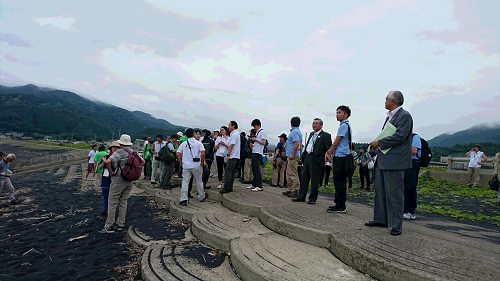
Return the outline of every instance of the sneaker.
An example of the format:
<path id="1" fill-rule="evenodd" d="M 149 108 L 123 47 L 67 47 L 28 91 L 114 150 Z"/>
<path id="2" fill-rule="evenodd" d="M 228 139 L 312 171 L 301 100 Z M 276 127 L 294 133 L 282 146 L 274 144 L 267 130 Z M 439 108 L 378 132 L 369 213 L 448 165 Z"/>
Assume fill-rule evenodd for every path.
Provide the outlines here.
<path id="1" fill-rule="evenodd" d="M 115 225 L 114 228 L 114 230 L 119 231 L 123 231 L 124 227 L 122 226 Z"/>
<path id="2" fill-rule="evenodd" d="M 223 188 L 222 187 L 222 185 L 220 184 L 216 187 L 219 189 Z"/>
<path id="3" fill-rule="evenodd" d="M 104 227 L 103 229 L 98 232 L 105 234 L 112 233 L 116 232 L 114 231 L 116 230 L 112 227 L 108 228 Z"/>
<path id="4" fill-rule="evenodd" d="M 251 190 L 256 192 L 260 191 L 263 191 L 263 188 L 257 187 L 255 187 Z"/>
<path id="5" fill-rule="evenodd" d="M 416 215 L 415 214 L 411 214 L 410 212 L 410 218 L 411 220 L 415 220 L 416 219 Z"/>
<path id="6" fill-rule="evenodd" d="M 337 205 L 333 206 L 330 206 L 327 210 L 327 212 L 332 213 L 332 212 L 341 213 L 346 213 L 346 208 L 345 206 L 341 207 Z"/>
<path id="7" fill-rule="evenodd" d="M 283 195 L 287 195 L 291 193 L 292 191 L 287 190 L 287 191 L 282 192 Z"/>
<path id="8" fill-rule="evenodd" d="M 183 200 L 185 201 L 182 201 L 178 204 L 181 206 L 187 206 L 187 200 Z"/>
<path id="9" fill-rule="evenodd" d="M 15 200 L 10 201 L 10 205 L 18 205 L 19 203 L 19 201 L 14 199 Z"/>
<path id="10" fill-rule="evenodd" d="M 290 192 L 287 196 L 291 198 L 296 198 L 298 197 L 298 193 L 295 189 L 295 191 Z"/>
<path id="11" fill-rule="evenodd" d="M 174 178 L 179 178 L 179 176 L 178 175 L 174 175 Z"/>
<path id="12" fill-rule="evenodd" d="M 248 189 L 254 189 L 256 187 L 250 186 L 245 187 Z"/>
<path id="13" fill-rule="evenodd" d="M 407 220 L 411 219 L 411 213 L 408 212 L 403 214 L 403 219 L 407 219 Z"/>
<path id="14" fill-rule="evenodd" d="M 95 181 L 97 179 L 93 178 L 92 177 L 91 181 Z"/>

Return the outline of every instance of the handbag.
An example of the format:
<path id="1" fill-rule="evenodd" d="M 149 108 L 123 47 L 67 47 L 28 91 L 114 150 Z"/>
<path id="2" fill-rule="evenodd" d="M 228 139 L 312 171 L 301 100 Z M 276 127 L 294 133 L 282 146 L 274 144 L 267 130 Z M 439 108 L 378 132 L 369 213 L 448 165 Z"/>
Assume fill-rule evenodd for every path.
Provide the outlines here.
<path id="1" fill-rule="evenodd" d="M 370 170 L 374 169 L 374 165 L 375 167 L 374 162 L 373 160 L 370 160 L 367 165 L 368 169 Z"/>
<path id="2" fill-rule="evenodd" d="M 347 174 L 351 173 L 355 171 L 354 158 L 351 152 L 346 157 L 344 165 L 344 169 Z M 349 151 L 351 150 L 352 144 L 351 133 L 349 124 L 347 124 L 348 128 L 348 135 L 349 147 Z"/>

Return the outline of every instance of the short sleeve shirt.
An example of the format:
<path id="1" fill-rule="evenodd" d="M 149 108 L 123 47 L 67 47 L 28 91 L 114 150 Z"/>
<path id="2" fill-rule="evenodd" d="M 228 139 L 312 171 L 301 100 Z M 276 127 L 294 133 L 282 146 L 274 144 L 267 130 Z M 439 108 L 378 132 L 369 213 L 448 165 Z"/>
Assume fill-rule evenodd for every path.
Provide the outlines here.
<path id="1" fill-rule="evenodd" d="M 412 159 L 418 160 L 421 156 L 421 150 L 422 146 L 421 143 L 421 139 L 419 135 L 414 135 L 412 139 L 412 143 L 411 146 L 417 148 L 417 154 L 415 155 L 412 154 Z"/>
<path id="2" fill-rule="evenodd" d="M 182 153 L 182 165 L 184 169 L 192 169 L 200 166 L 202 162 L 193 162 L 193 158 L 200 158 L 201 160 L 201 151 L 205 151 L 205 149 L 202 143 L 198 141 L 194 138 L 189 138 L 188 140 L 182 143 L 179 147 L 177 151 L 177 153 Z M 189 147 L 188 145 L 189 142 Z"/>
<path id="3" fill-rule="evenodd" d="M 96 154 L 96 151 L 92 150 L 91 150 L 88 155 L 90 157 L 88 163 L 92 164 L 94 163 L 94 159 Z"/>
<path id="4" fill-rule="evenodd" d="M 296 152 L 294 156 L 300 156 L 300 146 L 302 143 L 302 134 L 297 126 L 293 128 L 291 128 L 290 133 L 286 142 L 286 148 L 285 146 L 286 152 L 286 156 L 290 156 L 293 150 L 293 147 L 295 142 L 299 142 L 299 147 Z"/>
<path id="5" fill-rule="evenodd" d="M 102 173 L 104 169 L 99 169 L 98 164 L 99 164 L 101 160 L 101 156 L 103 155 L 107 155 L 107 152 L 103 151 L 100 151 L 99 153 L 98 151 L 94 157 L 94 163 L 96 163 L 96 172 L 98 173 Z"/>
<path id="6" fill-rule="evenodd" d="M 9 163 L 3 159 L 1 160 L 0 161 L 0 173 L 5 174 L 9 173 L 8 172 L 7 170 L 9 169 Z M 0 181 L 5 181 L 6 179 L 6 177 L 2 176 L 0 176 Z"/>
<path id="7" fill-rule="evenodd" d="M 227 147 L 223 145 L 219 145 L 217 150 L 216 152 L 216 156 L 223 157 L 225 157 L 227 154 L 228 147 L 227 149 Z M 216 146 L 222 141 L 226 144 L 228 145 L 229 139 L 230 138 L 226 136 L 226 137 L 219 136 L 216 140 L 215 143 Z"/>
<path id="8" fill-rule="evenodd" d="M 479 168 L 482 166 L 477 163 L 482 161 L 483 154 L 484 153 L 480 151 L 476 152 L 474 151 L 469 154 L 470 159 L 468 167 L 473 168 Z"/>
<path id="9" fill-rule="evenodd" d="M 346 157 L 350 152 L 349 142 L 348 131 L 349 121 L 345 120 L 340 123 L 340 124 L 337 135 L 338 136 L 342 137 L 336 149 L 335 148 L 334 156 L 337 157 Z"/>
<path id="10" fill-rule="evenodd" d="M 252 153 L 257 154 L 261 154 L 262 156 L 264 149 L 265 145 L 263 145 L 257 142 L 255 142 L 253 146 L 253 148 Z M 257 140 L 264 140 L 268 137 L 266 137 L 266 133 L 263 129 L 259 129 L 257 132 L 256 137 Z"/>
<path id="11" fill-rule="evenodd" d="M 239 133 L 235 128 L 230 134 L 229 142 L 228 146 L 233 145 L 233 147 L 230 155 L 229 156 L 230 159 L 240 159 L 241 138 Z"/>

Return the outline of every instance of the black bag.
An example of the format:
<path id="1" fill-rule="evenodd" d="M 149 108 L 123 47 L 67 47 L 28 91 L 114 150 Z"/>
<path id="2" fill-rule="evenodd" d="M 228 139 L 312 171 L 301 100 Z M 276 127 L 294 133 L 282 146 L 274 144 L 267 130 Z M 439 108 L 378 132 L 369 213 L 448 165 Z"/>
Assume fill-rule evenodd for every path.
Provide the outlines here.
<path id="1" fill-rule="evenodd" d="M 490 189 L 490 190 L 499 191 L 500 187 L 500 183 L 497 176 L 493 177 L 493 179 L 489 181 Z"/>
<path id="2" fill-rule="evenodd" d="M 159 156 L 161 161 L 167 164 L 175 160 L 176 156 L 168 147 L 168 145 L 165 145 L 158 153 Z"/>
<path id="3" fill-rule="evenodd" d="M 347 122 L 348 130 L 348 135 L 349 149 L 349 153 L 346 157 L 344 165 L 344 168 L 345 172 L 349 174 L 354 172 L 355 170 L 354 158 L 351 152 L 352 142 L 352 138 L 350 128 L 350 126 Z"/>
<path id="4" fill-rule="evenodd" d="M 426 140 L 420 137 L 421 141 L 421 157 L 419 158 L 420 166 L 421 167 L 428 167 L 432 157 L 432 153 L 428 144 Z M 412 138 L 416 135 L 418 134 L 412 134 Z"/>

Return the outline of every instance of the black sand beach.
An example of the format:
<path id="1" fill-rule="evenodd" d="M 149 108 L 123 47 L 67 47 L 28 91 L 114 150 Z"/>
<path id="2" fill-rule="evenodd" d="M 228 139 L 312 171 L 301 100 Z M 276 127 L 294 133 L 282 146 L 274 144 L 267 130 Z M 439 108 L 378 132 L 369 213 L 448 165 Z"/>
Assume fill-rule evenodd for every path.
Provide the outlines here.
<path id="1" fill-rule="evenodd" d="M 140 279 L 139 265 L 137 259 L 142 255 L 143 249 L 136 246 L 128 239 L 126 230 L 113 234 L 101 234 L 97 232 L 103 227 L 104 222 L 96 219 L 102 205 L 100 194 L 92 190 L 82 192 L 79 188 L 79 182 L 81 178 L 81 168 L 68 183 L 61 183 L 62 178 L 68 180 L 64 171 L 68 171 L 70 166 L 60 168 L 54 168 L 48 171 L 19 174 L 12 178 L 17 197 L 23 202 L 17 206 L 10 206 L 5 193 L 0 196 L 0 269 L 0 280 L 107 280 Z M 158 219 L 159 210 L 152 207 L 147 196 L 141 195 L 129 198 L 126 228 L 132 224 L 147 231 L 149 235 L 157 239 L 164 238 L 183 239 L 186 227 L 170 225 L 168 219 Z"/>

